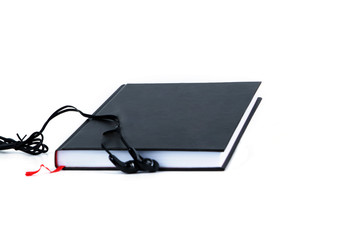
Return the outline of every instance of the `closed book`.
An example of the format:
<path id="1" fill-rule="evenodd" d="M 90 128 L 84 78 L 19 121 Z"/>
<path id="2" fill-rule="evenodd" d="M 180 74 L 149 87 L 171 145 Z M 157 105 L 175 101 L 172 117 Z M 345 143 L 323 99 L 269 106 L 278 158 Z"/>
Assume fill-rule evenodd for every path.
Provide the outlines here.
<path id="1" fill-rule="evenodd" d="M 159 162 L 160 170 L 224 170 L 261 100 L 256 94 L 261 82 L 227 82 L 223 83 L 165 83 L 143 84 L 126 84 L 119 87 L 93 114 L 102 115 L 110 114 L 118 116 L 120 120 L 122 132 L 131 146 L 138 150 L 141 155 L 147 158 L 155 159 Z M 109 123 L 88 118 L 55 152 L 55 166 L 64 166 L 66 170 L 87 169 L 101 170 L 110 169 L 116 169 L 108 158 L 108 154 L 101 148 L 102 133 L 109 129 Z M 118 137 L 113 136 L 106 141 L 107 148 L 123 162 L 132 159 L 126 148 Z"/>

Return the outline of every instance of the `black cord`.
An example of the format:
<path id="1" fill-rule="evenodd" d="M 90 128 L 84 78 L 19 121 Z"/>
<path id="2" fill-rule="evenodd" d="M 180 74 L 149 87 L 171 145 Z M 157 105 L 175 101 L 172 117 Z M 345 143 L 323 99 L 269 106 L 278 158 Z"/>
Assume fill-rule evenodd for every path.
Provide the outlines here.
<path id="1" fill-rule="evenodd" d="M 43 143 L 44 139 L 43 132 L 51 120 L 59 115 L 70 111 L 79 113 L 83 116 L 91 119 L 102 120 L 107 120 L 112 121 L 116 124 L 115 128 L 104 133 L 104 135 L 113 132 L 117 132 L 127 148 L 129 148 L 129 146 L 123 135 L 121 133 L 120 126 L 120 122 L 117 116 L 113 115 L 93 115 L 84 113 L 71 105 L 67 105 L 62 107 L 57 110 L 49 117 L 40 130 L 33 133 L 26 139 L 27 134 L 22 138 L 17 134 L 19 140 L 15 140 L 10 138 L 7 138 L 0 136 L 0 150 L 12 149 L 22 151 L 29 154 L 36 155 L 48 152 L 48 146 Z"/>
<path id="2" fill-rule="evenodd" d="M 114 115 L 97 115 L 87 114 L 70 105 L 66 105 L 58 109 L 49 117 L 40 130 L 33 133 L 26 139 L 26 135 L 22 138 L 17 134 L 19 140 L 15 140 L 11 138 L 7 138 L 0 136 L 0 150 L 5 150 L 12 149 L 25 152 L 26 153 L 34 155 L 38 155 L 42 153 L 46 153 L 49 149 L 47 145 L 43 143 L 44 139 L 43 132 L 47 126 L 50 121 L 57 116 L 66 112 L 78 112 L 83 116 L 90 119 L 105 121 L 109 121 L 115 123 L 115 127 L 114 128 L 103 133 L 103 138 L 101 146 L 109 155 L 109 160 L 120 170 L 127 173 L 133 173 L 139 170 L 151 172 L 157 171 L 159 167 L 158 163 L 155 160 L 142 158 L 136 151 L 135 149 L 130 146 L 123 135 L 121 131 L 120 121 L 118 117 Z M 104 141 L 105 141 L 104 137 L 113 133 L 117 133 L 129 152 L 133 159 L 133 160 L 125 162 L 121 161 L 106 148 Z"/>

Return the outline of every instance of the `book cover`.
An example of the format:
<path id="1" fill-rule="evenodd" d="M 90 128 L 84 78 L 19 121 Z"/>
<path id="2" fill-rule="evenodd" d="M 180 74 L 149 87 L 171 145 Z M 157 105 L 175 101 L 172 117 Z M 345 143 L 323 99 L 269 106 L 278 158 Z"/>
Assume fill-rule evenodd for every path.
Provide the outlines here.
<path id="1" fill-rule="evenodd" d="M 227 83 L 174 83 L 142 84 L 126 84 L 117 89 L 111 97 L 102 104 L 94 114 L 113 114 L 118 116 L 121 122 L 122 131 L 129 143 L 143 155 L 157 160 L 160 164 L 160 170 L 224 170 L 234 151 L 250 120 L 261 100 L 255 94 L 261 82 L 229 82 Z M 86 120 L 56 151 L 56 166 L 64 165 L 66 169 L 115 169 L 100 146 L 102 133 L 110 128 L 107 122 L 92 120 Z M 107 140 L 107 147 L 115 152 L 120 159 L 127 160 L 131 159 L 124 146 L 119 139 L 114 138 Z"/>

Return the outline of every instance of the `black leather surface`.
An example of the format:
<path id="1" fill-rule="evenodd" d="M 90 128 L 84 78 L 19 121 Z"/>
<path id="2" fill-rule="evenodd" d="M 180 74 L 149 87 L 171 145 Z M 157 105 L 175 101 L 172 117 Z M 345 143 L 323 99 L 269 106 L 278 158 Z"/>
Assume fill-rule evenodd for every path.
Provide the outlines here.
<path id="1" fill-rule="evenodd" d="M 94 113 L 99 114 L 117 114 L 121 120 L 123 132 L 129 143 L 138 150 L 176 150 L 199 151 L 223 151 L 232 135 L 241 118 L 259 86 L 261 82 L 234 82 L 232 83 L 191 83 L 169 84 L 128 84 L 121 87 Z M 92 120 L 87 120 L 59 149 L 80 149 L 84 150 L 89 149 L 99 150 L 103 131 L 110 128 L 109 123 Z M 118 139 L 114 138 L 107 143 L 110 149 L 125 149 Z"/>

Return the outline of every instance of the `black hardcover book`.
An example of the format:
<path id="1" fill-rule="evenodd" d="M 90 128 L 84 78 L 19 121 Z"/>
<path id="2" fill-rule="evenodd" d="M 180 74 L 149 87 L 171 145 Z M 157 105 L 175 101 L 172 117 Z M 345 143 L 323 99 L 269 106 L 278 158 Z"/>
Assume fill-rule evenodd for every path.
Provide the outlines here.
<path id="1" fill-rule="evenodd" d="M 117 115 L 121 122 L 122 131 L 128 142 L 139 151 L 142 156 L 155 159 L 160 163 L 160 170 L 224 170 L 230 159 L 250 120 L 261 100 L 255 94 L 261 82 L 230 82 L 226 83 L 205 83 L 129 84 L 123 85 L 93 113 L 98 115 L 109 114 Z M 107 122 L 94 120 L 86 120 L 55 152 L 55 166 L 65 166 L 65 169 L 116 169 L 110 161 L 107 154 L 101 147 L 102 133 L 110 128 Z M 106 141 L 106 145 L 122 162 L 132 159 L 119 139 L 114 137 Z"/>

